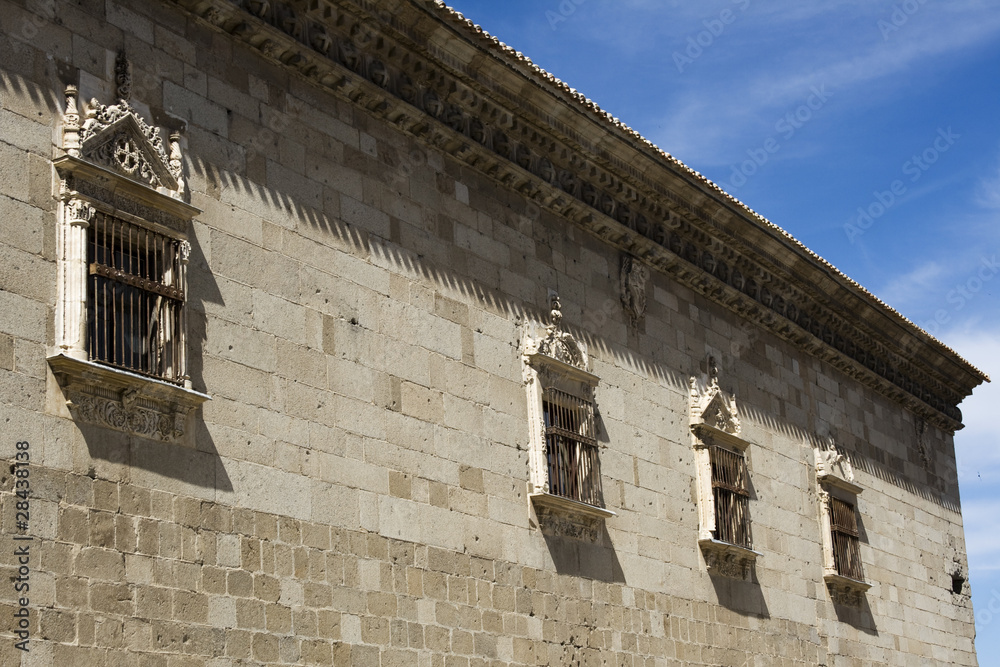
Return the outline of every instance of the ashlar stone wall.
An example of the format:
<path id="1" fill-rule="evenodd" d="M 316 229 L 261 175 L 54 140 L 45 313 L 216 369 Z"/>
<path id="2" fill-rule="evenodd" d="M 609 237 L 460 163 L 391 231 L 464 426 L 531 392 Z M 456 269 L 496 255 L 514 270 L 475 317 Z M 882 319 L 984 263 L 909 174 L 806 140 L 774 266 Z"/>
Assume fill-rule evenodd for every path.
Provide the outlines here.
<path id="1" fill-rule="evenodd" d="M 17 651 L 9 622 L 18 602 L 11 586 L 0 587 L 0 659 L 3 664 L 209 666 L 268 664 L 451 667 L 523 667 L 539 665 L 976 665 L 969 588 L 953 594 L 950 568 L 966 566 L 952 437 L 880 395 L 653 270 L 647 286 L 648 307 L 636 327 L 622 310 L 619 280 L 621 252 L 470 168 L 252 51 L 171 2 L 0 0 L 7 38 L 0 40 L 0 162 L 0 445 L 8 457 L 16 440 L 31 442 L 31 652 Z M 136 106 L 164 127 L 182 125 L 190 203 L 203 210 L 190 228 L 189 360 L 194 388 L 210 395 L 182 442 L 165 443 L 74 421 L 45 359 L 54 343 L 56 190 L 52 165 L 65 83 L 75 78 L 83 99 L 111 100 L 116 51 L 122 45 L 132 63 Z M 587 344 L 599 383 L 596 393 L 607 520 L 594 541 L 543 533 L 528 501 L 528 423 L 521 354 L 526 323 L 548 323 L 550 289 L 561 296 L 565 328 Z M 723 389 L 736 395 L 749 448 L 754 546 L 760 552 L 751 581 L 709 575 L 699 549 L 694 456 L 688 422 L 689 378 L 704 373 L 707 355 L 715 356 Z M 865 575 L 872 587 L 857 606 L 834 604 L 823 582 L 821 532 L 812 449 L 832 436 L 849 456 L 856 473 Z M 12 475 L 0 471 L 3 582 L 15 573 Z"/>

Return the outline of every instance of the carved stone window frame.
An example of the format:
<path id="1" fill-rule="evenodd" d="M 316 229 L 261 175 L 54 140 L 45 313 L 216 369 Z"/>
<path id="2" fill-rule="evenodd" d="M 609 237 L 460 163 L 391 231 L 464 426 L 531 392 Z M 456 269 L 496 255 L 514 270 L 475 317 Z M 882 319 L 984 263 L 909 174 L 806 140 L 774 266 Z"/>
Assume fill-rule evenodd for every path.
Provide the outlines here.
<path id="1" fill-rule="evenodd" d="M 858 511 L 858 497 L 864 489 L 855 483 L 853 469 L 848 458 L 837 449 L 836 444 L 831 441 L 822 447 L 814 447 L 817 492 L 823 548 L 823 577 L 832 598 L 836 603 L 857 606 L 871 585 L 865 581 L 846 576 L 839 572 L 836 563 L 834 539 L 834 528 L 831 516 L 831 506 L 832 498 L 837 498 L 850 504 L 857 517 Z"/>
<path id="2" fill-rule="evenodd" d="M 184 437 L 189 414 L 211 397 L 193 389 L 186 368 L 186 338 L 183 308 L 176 334 L 181 351 L 180 367 L 173 372 L 176 383 L 91 361 L 87 349 L 87 231 L 97 211 L 180 242 L 180 292 L 186 294 L 186 267 L 190 251 L 187 235 L 192 219 L 202 211 L 182 201 L 185 191 L 179 133 L 169 136 L 169 150 L 164 148 L 161 129 L 148 124 L 129 102 L 128 63 L 120 53 L 117 65 L 119 99 L 112 105 L 102 105 L 95 99 L 86 105 L 79 104 L 77 86 L 66 86 L 60 154 L 52 161 L 58 178 L 57 243 L 58 278 L 54 348 L 47 358 L 73 419 L 163 441 L 175 441 Z M 81 123 L 81 106 L 85 120 Z"/>
<path id="3" fill-rule="evenodd" d="M 748 459 L 747 452 L 752 443 L 742 437 L 739 410 L 734 396 L 722 390 L 719 384 L 718 371 L 713 357 L 708 357 L 708 373 L 690 378 L 689 421 L 696 464 L 696 489 L 699 517 L 698 543 L 704 557 L 709 573 L 750 581 L 756 559 L 763 554 L 753 549 L 716 539 L 716 512 L 713 482 L 711 451 L 713 447 L 721 447 Z M 751 473 L 746 459 L 747 475 Z"/>
<path id="4" fill-rule="evenodd" d="M 600 522 L 617 514 L 605 508 L 600 487 L 595 492 L 601 503 L 593 504 L 552 493 L 550 487 L 544 404 L 546 390 L 555 389 L 594 407 L 594 397 L 599 378 L 589 371 L 589 359 L 585 345 L 560 328 L 562 316 L 558 296 L 551 294 L 551 323 L 543 328 L 535 323 L 528 323 L 524 341 L 523 372 L 528 401 L 530 474 L 528 498 L 534 507 L 540 523 L 559 524 L 558 532 L 565 534 L 567 530 L 572 532 L 572 536 L 596 539 Z M 600 484 L 600 470 L 598 465 L 594 474 Z"/>

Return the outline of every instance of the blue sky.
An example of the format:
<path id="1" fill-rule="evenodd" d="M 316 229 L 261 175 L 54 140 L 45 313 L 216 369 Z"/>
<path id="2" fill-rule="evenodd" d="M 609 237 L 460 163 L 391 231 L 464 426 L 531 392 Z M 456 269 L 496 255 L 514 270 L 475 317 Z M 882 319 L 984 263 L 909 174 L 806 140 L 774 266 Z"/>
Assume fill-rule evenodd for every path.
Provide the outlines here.
<path id="1" fill-rule="evenodd" d="M 962 404 L 966 428 L 955 435 L 981 665 L 994 665 L 1000 654 L 1000 492 L 1000 421 L 994 416 L 1000 401 L 1000 198 L 1000 0 L 828 0 L 822 3 L 766 2 L 762 0 L 704 0 L 698 3 L 663 0 L 452 0 L 453 7 L 519 51 L 787 231 L 995 379 Z"/>

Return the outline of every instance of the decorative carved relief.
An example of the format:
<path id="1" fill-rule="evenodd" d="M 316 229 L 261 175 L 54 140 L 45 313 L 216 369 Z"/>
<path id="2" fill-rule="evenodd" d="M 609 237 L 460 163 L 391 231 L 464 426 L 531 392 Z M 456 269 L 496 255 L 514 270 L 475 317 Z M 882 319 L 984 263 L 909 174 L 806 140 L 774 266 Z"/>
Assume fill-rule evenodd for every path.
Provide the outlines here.
<path id="1" fill-rule="evenodd" d="M 540 504 L 535 506 L 539 527 L 544 534 L 580 540 L 595 543 L 601 539 L 602 518 L 570 513 Z"/>
<path id="2" fill-rule="evenodd" d="M 164 382 L 152 380 L 129 373 L 124 373 L 93 362 L 58 355 L 49 358 L 49 363 L 66 399 L 66 403 L 75 421 L 113 429 L 142 437 L 165 441 L 177 441 L 185 436 L 188 415 L 209 397 L 204 394 Z"/>
<path id="3" fill-rule="evenodd" d="M 536 340 L 529 338 L 526 342 L 526 354 L 536 353 L 541 354 L 586 371 L 589 365 L 586 349 L 568 332 L 562 330 L 561 325 L 562 318 L 561 305 L 557 294 L 552 294 L 550 301 L 551 308 L 550 315 L 550 323 L 546 328 L 544 337 Z"/>
<path id="4" fill-rule="evenodd" d="M 846 583 L 840 583 L 827 581 L 827 586 L 832 600 L 838 605 L 852 607 L 860 607 L 862 605 L 867 587 L 863 589 Z"/>
<path id="5" fill-rule="evenodd" d="M 718 370 L 714 357 L 708 356 L 708 373 L 695 377 L 689 379 L 690 394 L 689 415 L 691 425 L 705 424 L 731 435 L 739 435 L 741 430 L 739 413 L 735 396 L 727 394 L 719 387 Z"/>
<path id="6" fill-rule="evenodd" d="M 131 84 L 130 64 L 120 51 L 115 70 L 118 99 L 114 104 L 104 105 L 93 98 L 84 111 L 85 118 L 81 127 L 76 86 L 66 87 L 66 110 L 63 116 L 63 148 L 70 154 L 107 168 L 156 189 L 165 190 L 180 199 L 184 191 L 179 135 L 175 133 L 170 136 L 169 155 L 165 148 L 160 128 L 148 124 L 130 104 Z"/>
<path id="7" fill-rule="evenodd" d="M 853 485 L 855 479 L 852 465 L 846 455 L 839 451 L 834 440 L 830 438 L 824 448 L 815 448 L 815 456 L 817 477 L 821 480 L 836 479 Z"/>
<path id="8" fill-rule="evenodd" d="M 622 256 L 620 276 L 621 298 L 631 324 L 636 327 L 645 314 L 647 302 L 646 291 L 646 284 L 649 278 L 649 269 L 635 258 L 627 254 Z"/>
<path id="9" fill-rule="evenodd" d="M 748 581 L 752 580 L 752 573 L 755 560 L 748 555 L 722 549 L 707 548 L 702 544 L 703 553 L 706 563 L 706 569 L 711 574 Z"/>

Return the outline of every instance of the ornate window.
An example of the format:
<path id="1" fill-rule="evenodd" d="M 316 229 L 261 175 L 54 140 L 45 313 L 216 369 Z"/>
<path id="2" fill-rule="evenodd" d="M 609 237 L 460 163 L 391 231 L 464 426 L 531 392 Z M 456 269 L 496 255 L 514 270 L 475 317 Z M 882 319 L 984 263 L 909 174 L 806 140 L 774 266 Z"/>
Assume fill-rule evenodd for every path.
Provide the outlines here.
<path id="1" fill-rule="evenodd" d="M 129 101 L 129 64 L 120 53 L 116 68 L 119 98 L 114 105 L 101 105 L 96 99 L 79 106 L 77 86 L 66 87 L 66 105 L 62 120 L 62 153 L 53 161 L 59 177 L 59 208 L 57 225 L 58 297 L 56 312 L 56 347 L 48 362 L 67 399 L 67 406 L 75 419 L 162 440 L 174 440 L 184 435 L 188 415 L 209 396 L 192 390 L 186 363 L 185 317 L 186 271 L 190 249 L 186 235 L 191 219 L 201 211 L 185 203 L 179 133 L 172 133 L 166 150 L 160 128 L 149 126 Z"/>
<path id="2" fill-rule="evenodd" d="M 699 506 L 699 543 L 709 572 L 748 580 L 758 553 L 753 548 L 750 514 L 751 488 L 747 452 L 750 443 L 742 438 L 739 414 L 735 398 L 720 389 L 714 358 L 708 357 L 708 374 L 690 378 L 690 421 L 697 468 L 696 486 Z"/>
<path id="3" fill-rule="evenodd" d="M 849 459 L 838 451 L 834 443 L 830 442 L 823 448 L 816 447 L 815 452 L 821 524 L 823 533 L 824 579 L 835 602 L 856 606 L 870 586 L 865 580 L 861 556 L 861 535 L 857 511 L 857 498 L 863 489 L 854 483 L 854 474 Z"/>
<path id="4" fill-rule="evenodd" d="M 551 323 L 536 337 L 531 329 L 525 337 L 524 370 L 529 404 L 531 477 L 529 495 L 543 529 L 547 526 L 581 537 L 594 537 L 597 532 L 597 522 L 616 513 L 605 509 L 601 481 L 599 447 L 595 414 L 594 392 L 599 380 L 587 370 L 589 362 L 585 346 L 560 327 L 562 315 L 557 294 L 551 296 Z"/>

